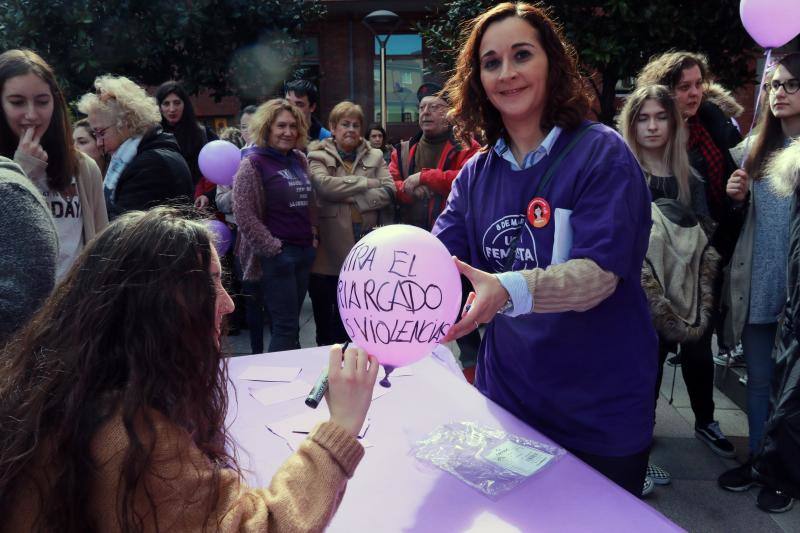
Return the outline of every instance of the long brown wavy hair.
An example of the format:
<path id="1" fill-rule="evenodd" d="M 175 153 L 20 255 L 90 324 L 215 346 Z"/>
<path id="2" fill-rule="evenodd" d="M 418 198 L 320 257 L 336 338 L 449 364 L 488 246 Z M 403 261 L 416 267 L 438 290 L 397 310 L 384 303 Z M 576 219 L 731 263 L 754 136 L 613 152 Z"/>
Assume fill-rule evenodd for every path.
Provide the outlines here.
<path id="1" fill-rule="evenodd" d="M 548 60 L 548 70 L 546 100 L 540 126 L 545 131 L 556 125 L 568 130 L 576 128 L 588 113 L 589 100 L 582 77 L 577 69 L 577 56 L 573 47 L 564 39 L 561 27 L 552 20 L 544 7 L 521 2 L 505 2 L 490 9 L 467 23 L 463 31 L 467 35 L 456 63 L 455 72 L 446 83 L 444 89 L 453 105 L 449 115 L 459 139 L 468 147 L 472 134 L 482 134 L 490 147 L 502 136 L 503 126 L 501 115 L 489 100 L 481 83 L 479 54 L 481 41 L 488 27 L 492 24 L 510 17 L 519 17 L 536 29 Z"/>
<path id="2" fill-rule="evenodd" d="M 210 485 L 216 487 L 220 468 L 239 468 L 225 447 L 230 441 L 224 427 L 227 404 L 227 371 L 222 359 L 215 329 L 216 288 L 210 271 L 212 238 L 202 223 L 185 219 L 180 211 L 162 206 L 146 213 L 134 212 L 123 215 L 86 246 L 68 274 L 32 320 L 1 352 L 0 368 L 0 514 L 7 516 L 21 481 L 30 474 L 47 470 L 49 486 L 38 486 L 40 506 L 37 528 L 50 531 L 71 532 L 95 531 L 101 528 L 89 513 L 91 480 L 97 468 L 90 452 L 92 438 L 105 422 L 120 415 L 129 440 L 120 475 L 120 493 L 116 496 L 119 526 L 125 531 L 141 531 L 145 519 L 134 510 L 134 494 L 142 490 L 153 447 L 154 410 L 187 431 L 216 468 Z M 209 517 L 219 494 L 211 494 L 208 503 Z M 151 513 L 158 512 L 154 501 L 145 488 Z"/>
<path id="3" fill-rule="evenodd" d="M 786 141 L 781 124 L 781 120 L 773 115 L 769 102 L 769 94 L 764 90 L 761 105 L 761 112 L 755 130 L 752 147 L 742 167 L 754 181 L 762 178 L 762 168 L 767 158 L 782 147 Z M 791 73 L 793 77 L 800 79 L 800 51 L 785 56 L 776 64 L 773 70 L 767 77 L 767 83 L 771 82 L 777 67 L 781 66 Z"/>
<path id="4" fill-rule="evenodd" d="M 8 79 L 33 73 L 49 86 L 53 99 L 53 114 L 49 125 L 40 142 L 48 157 L 47 164 L 47 186 L 62 193 L 70 186 L 71 180 L 78 170 L 78 156 L 72 142 L 72 131 L 65 99 L 51 67 L 34 51 L 23 49 L 14 49 L 0 54 L 0 94 Z M 0 155 L 13 158 L 20 139 L 12 132 L 4 112 L 0 111 Z"/>

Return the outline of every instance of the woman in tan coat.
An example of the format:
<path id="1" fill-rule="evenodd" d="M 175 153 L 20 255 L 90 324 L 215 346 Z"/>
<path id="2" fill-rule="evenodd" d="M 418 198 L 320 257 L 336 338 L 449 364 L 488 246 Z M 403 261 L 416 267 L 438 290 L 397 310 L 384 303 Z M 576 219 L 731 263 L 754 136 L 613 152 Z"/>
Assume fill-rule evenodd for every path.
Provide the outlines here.
<path id="1" fill-rule="evenodd" d="M 356 241 L 380 223 L 380 210 L 393 202 L 396 189 L 380 150 L 372 148 L 363 137 L 364 116 L 361 107 L 347 100 L 336 105 L 330 113 L 329 122 L 333 137 L 310 144 L 308 157 L 318 209 L 319 243 L 309 282 L 309 289 L 317 331 L 316 340 L 320 346 L 346 341 L 348 337 L 341 322 L 336 301 L 336 291 L 339 272 L 345 258 Z"/>

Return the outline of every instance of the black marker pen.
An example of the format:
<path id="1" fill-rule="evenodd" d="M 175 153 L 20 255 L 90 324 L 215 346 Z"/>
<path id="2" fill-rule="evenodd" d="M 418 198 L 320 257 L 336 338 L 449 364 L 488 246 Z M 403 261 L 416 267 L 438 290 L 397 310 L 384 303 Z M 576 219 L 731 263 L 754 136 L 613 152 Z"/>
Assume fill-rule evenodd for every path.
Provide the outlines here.
<path id="1" fill-rule="evenodd" d="M 329 372 L 329 368 L 325 367 L 320 374 L 314 386 L 305 400 L 306 405 L 312 408 L 317 408 L 324 395 L 328 388 Z M 349 344 L 349 340 L 343 344 L 342 351 L 343 356 Z"/>

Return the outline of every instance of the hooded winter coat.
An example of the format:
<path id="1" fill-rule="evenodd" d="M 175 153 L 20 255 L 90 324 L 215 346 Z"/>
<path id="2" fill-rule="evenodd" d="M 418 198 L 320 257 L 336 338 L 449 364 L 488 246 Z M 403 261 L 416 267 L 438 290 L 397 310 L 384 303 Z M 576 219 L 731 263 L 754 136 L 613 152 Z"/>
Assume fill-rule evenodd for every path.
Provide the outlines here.
<path id="1" fill-rule="evenodd" d="M 775 364 L 771 393 L 770 412 L 760 450 L 755 458 L 753 467 L 757 476 L 769 487 L 781 490 L 796 498 L 800 498 L 800 421 L 800 140 L 795 140 L 791 145 L 777 154 L 766 167 L 766 174 L 778 192 L 793 196 L 788 267 L 788 299 L 774 354 Z"/>
<path id="2" fill-rule="evenodd" d="M 107 207 L 110 219 L 132 210 L 146 210 L 158 205 L 181 204 L 190 204 L 194 189 L 190 169 L 174 136 L 163 132 L 159 126 L 145 133 L 138 147 L 136 155 L 123 171 L 117 183 L 113 199 Z"/>

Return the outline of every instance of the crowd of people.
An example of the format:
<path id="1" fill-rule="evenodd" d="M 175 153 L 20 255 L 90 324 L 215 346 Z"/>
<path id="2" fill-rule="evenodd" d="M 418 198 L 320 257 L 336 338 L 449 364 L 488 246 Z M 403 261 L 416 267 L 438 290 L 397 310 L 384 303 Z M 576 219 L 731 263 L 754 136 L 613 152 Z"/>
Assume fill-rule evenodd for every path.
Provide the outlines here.
<path id="1" fill-rule="evenodd" d="M 281 97 L 243 108 L 237 125 L 217 133 L 199 123 L 188 92 L 175 80 L 160 85 L 154 95 L 124 76 L 101 75 L 74 106 L 85 118 L 74 121 L 52 68 L 32 50 L 10 50 L 0 54 L 0 189 L 2 193 L 5 282 L 0 285 L 0 421 L 0 505 L 8 531 L 36 528 L 79 532 L 114 523 L 119 530 L 253 529 L 320 530 L 329 522 L 364 451 L 355 437 L 366 415 L 379 364 L 363 350 L 339 346 L 348 340 L 337 306 L 338 273 L 353 244 L 377 226 L 403 222 L 431 231 L 450 250 L 463 277 L 463 300 L 474 291 L 475 299 L 444 340 L 458 340 L 464 373 L 481 392 L 637 497 L 671 481 L 668 471 L 649 461 L 663 367 L 668 358 L 680 364 L 695 420 L 695 435 L 723 458 L 737 454 L 715 419 L 713 341 L 721 352 L 742 346 L 747 367 L 748 461 L 718 478 L 721 488 L 736 492 L 759 486 L 758 507 L 771 513 L 789 510 L 800 495 L 800 402 L 797 363 L 800 341 L 800 53 L 788 53 L 769 66 L 756 127 L 743 138 L 735 119 L 743 110 L 730 92 L 715 84 L 704 55 L 676 50 L 649 59 L 618 115 L 617 129 L 588 120 L 592 107 L 574 50 L 544 10 L 522 2 L 495 5 L 471 21 L 453 75 L 442 85 L 428 81 L 418 89 L 419 133 L 393 146 L 382 126 L 370 123 L 358 103 L 339 101 L 321 123 L 318 87 L 304 79 L 285 83 Z M 300 311 L 307 294 L 312 302 L 317 346 L 330 346 L 330 422 L 320 424 L 264 490 L 245 487 L 223 422 L 228 403 L 222 337 L 248 328 L 252 353 L 264 352 L 264 324 L 270 325 L 269 352 L 300 349 Z M 197 158 L 204 145 L 220 137 L 242 149 L 232 186 L 215 185 L 204 177 Z M 236 244 L 220 258 L 203 216 L 228 222 Z"/>

